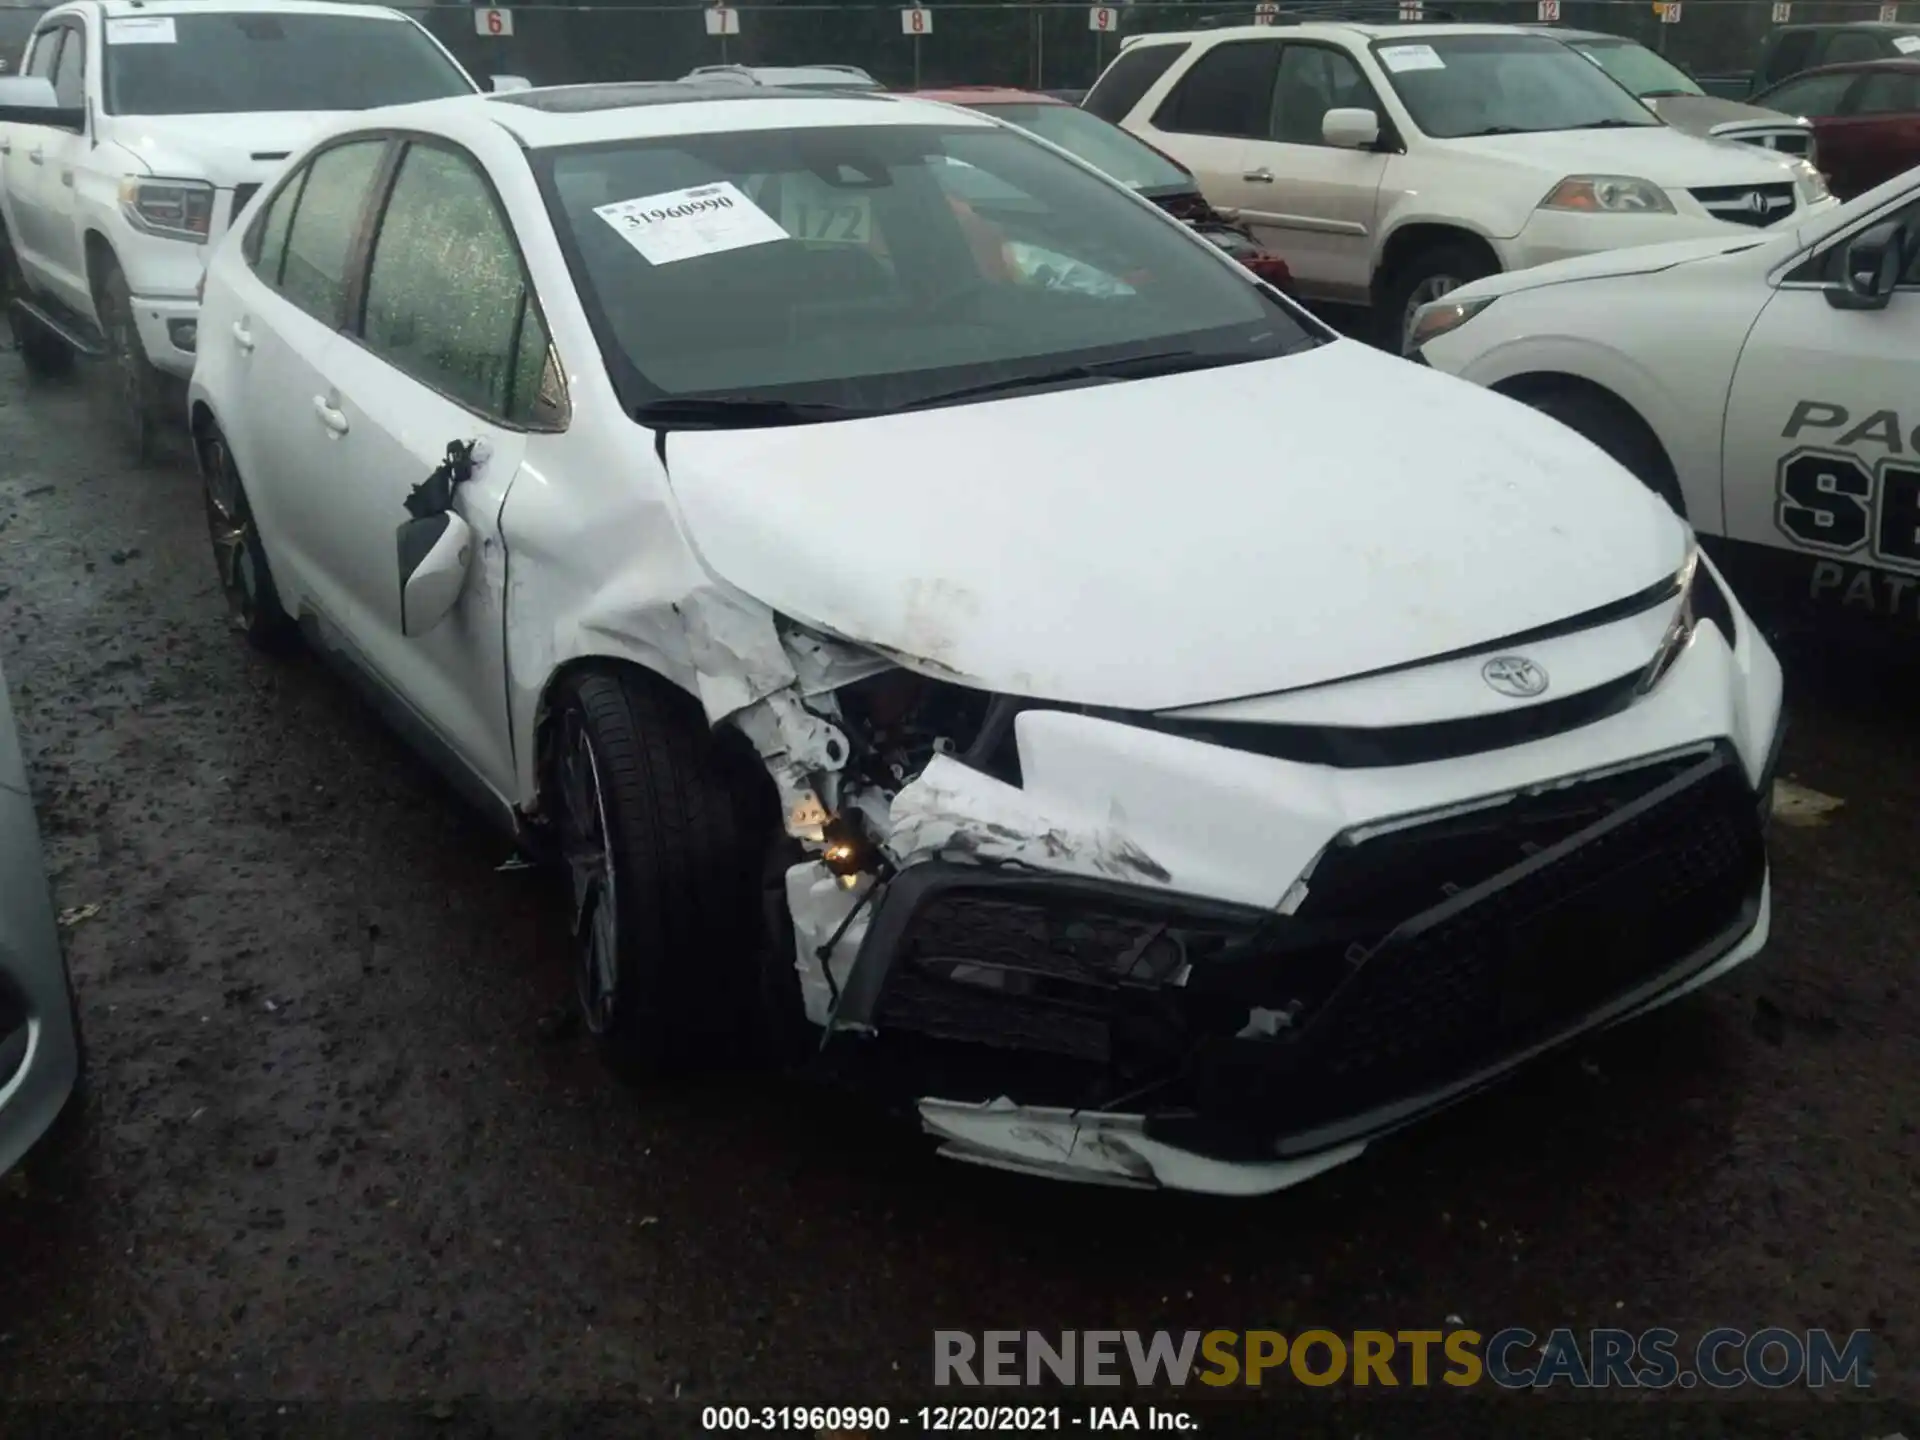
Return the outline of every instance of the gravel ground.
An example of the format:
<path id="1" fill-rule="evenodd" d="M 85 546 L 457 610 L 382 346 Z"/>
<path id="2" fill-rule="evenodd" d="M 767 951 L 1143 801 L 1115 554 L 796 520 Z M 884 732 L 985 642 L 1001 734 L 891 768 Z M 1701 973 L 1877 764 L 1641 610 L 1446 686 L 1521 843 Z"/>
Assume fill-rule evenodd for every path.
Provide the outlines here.
<path id="1" fill-rule="evenodd" d="M 1740 1408 L 1689 1403 L 1671 1433 L 1913 1433 L 1920 1390 L 1920 978 L 1913 975 L 1920 687 L 1857 664 L 1796 655 L 1789 774 L 1846 802 L 1821 824 L 1779 829 L 1770 953 L 1707 995 L 1586 1045 L 1294 1192 L 1250 1204 L 1090 1190 L 969 1170 L 811 1087 L 740 1081 L 640 1092 L 616 1086 L 555 1018 L 567 987 L 546 897 L 344 688 L 310 661 L 258 658 L 228 630 L 211 574 L 197 482 L 184 458 L 140 472 L 118 464 L 81 386 L 32 387 L 0 352 L 0 661 L 12 683 L 60 907 L 100 907 L 66 934 L 92 1057 L 91 1084 L 67 1134 L 0 1188 L 0 1401 L 403 1401 L 458 1418 L 455 1400 L 666 1402 L 663 1434 L 697 1431 L 702 1401 L 924 1402 L 933 1328 L 1409 1328 L 1471 1326 L 1871 1327 L 1879 1338 L 1871 1406 L 1813 1405 L 1803 1391 Z M 1335 1389 L 1301 1413 L 1359 1433 L 1353 1392 Z M 1538 1430 L 1568 1407 L 1513 1399 L 1498 1426 Z M 1471 1404 L 1431 1407 L 1484 1434 L 1486 1412 Z M 1243 1411 L 1285 1398 L 1272 1386 L 1232 1397 Z M 1568 1434 L 1616 1433 L 1619 1423 L 1583 1417 Z"/>

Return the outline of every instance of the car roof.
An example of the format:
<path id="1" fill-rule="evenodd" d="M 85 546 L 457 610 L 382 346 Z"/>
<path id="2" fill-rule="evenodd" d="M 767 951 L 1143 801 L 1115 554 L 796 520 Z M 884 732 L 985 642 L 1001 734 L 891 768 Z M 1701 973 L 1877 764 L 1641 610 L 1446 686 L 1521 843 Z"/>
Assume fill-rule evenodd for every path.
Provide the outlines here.
<path id="1" fill-rule="evenodd" d="M 750 130 L 875 125 L 996 125 L 991 119 L 908 97 L 875 92 L 785 89 L 723 81 L 691 82 L 667 81 L 562 86 L 449 98 L 403 107 L 408 118 L 428 119 L 480 113 L 508 130 L 529 150 L 621 140 Z"/>
<path id="2" fill-rule="evenodd" d="M 1158 42 L 1186 42 L 1273 36 L 1347 36 L 1370 40 L 1386 39 L 1418 41 L 1454 35 L 1518 34 L 1537 35 L 1545 33 L 1543 27 L 1514 24 L 1435 22 L 1388 23 L 1380 24 L 1326 20 L 1289 21 L 1283 16 L 1276 24 L 1251 24 L 1141 35 L 1130 40 L 1125 49 Z"/>
<path id="3" fill-rule="evenodd" d="M 1902 73 L 1920 73 L 1920 58 L 1887 57 L 1879 59 L 1838 62 L 1802 70 L 1777 83 L 1782 85 L 1814 75 L 1887 72 Z"/>
<path id="4" fill-rule="evenodd" d="M 1604 41 L 1645 47 L 1643 43 L 1631 37 L 1577 28 L 1566 27 L 1550 23 L 1522 23 L 1515 28 L 1546 34 L 1554 38 L 1569 41 Z"/>
<path id="5" fill-rule="evenodd" d="M 989 104 L 1034 104 L 1073 108 L 1064 101 L 1044 93 L 990 85 L 933 88 L 910 92 L 914 98 L 962 106 Z"/>
<path id="6" fill-rule="evenodd" d="M 1907 34 L 1920 33 L 1920 24 L 1882 21 L 1813 21 L 1792 23 L 1775 27 L 1776 31 L 1792 30 L 1801 31 L 1826 30 L 1861 30 L 1892 34 Z"/>
<path id="7" fill-rule="evenodd" d="M 93 0 L 100 13 L 107 18 L 128 18 L 140 16 L 176 16 L 199 13 L 250 13 L 356 15 L 391 20 L 406 20 L 406 16 L 394 9 L 347 0 Z"/>

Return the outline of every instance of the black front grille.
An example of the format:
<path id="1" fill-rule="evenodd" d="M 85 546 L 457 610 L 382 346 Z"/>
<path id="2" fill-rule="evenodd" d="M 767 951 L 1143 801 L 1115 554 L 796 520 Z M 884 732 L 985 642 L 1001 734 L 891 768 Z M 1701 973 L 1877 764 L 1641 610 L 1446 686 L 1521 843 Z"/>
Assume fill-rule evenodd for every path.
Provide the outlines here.
<path id="1" fill-rule="evenodd" d="M 1281 1135 L 1329 1124 L 1458 1082 L 1576 1023 L 1586 1014 L 1666 972 L 1742 923 L 1757 902 L 1766 864 L 1759 816 L 1738 760 L 1726 750 L 1523 800 L 1494 828 L 1462 832 L 1463 821 L 1443 821 L 1360 844 L 1328 877 L 1325 905 L 1370 907 L 1390 929 L 1376 945 L 1350 947 L 1338 982 L 1283 1040 L 1216 1045 L 1202 1066 L 1197 1108 Z M 1531 854 L 1485 877 L 1477 874 L 1509 842 Z M 1384 841 L 1390 850 L 1368 859 L 1364 852 Z"/>
<path id="2" fill-rule="evenodd" d="M 1795 186 L 1790 182 L 1752 185 L 1693 188 L 1689 193 L 1714 217 L 1732 223 L 1757 227 L 1771 226 L 1792 215 L 1796 207 Z"/>

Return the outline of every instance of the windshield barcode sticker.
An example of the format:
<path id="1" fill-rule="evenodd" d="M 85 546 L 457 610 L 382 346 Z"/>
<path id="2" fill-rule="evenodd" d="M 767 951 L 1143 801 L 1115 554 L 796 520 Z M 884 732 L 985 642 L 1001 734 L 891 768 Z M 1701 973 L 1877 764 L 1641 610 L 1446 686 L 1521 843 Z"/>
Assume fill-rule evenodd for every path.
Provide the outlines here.
<path id="1" fill-rule="evenodd" d="M 111 18 L 106 21 L 105 40 L 108 45 L 142 44 L 176 44 L 175 23 L 173 17 L 133 17 L 129 18 Z"/>
<path id="2" fill-rule="evenodd" d="M 715 183 L 597 206 L 593 212 L 609 224 L 651 264 L 658 265 L 789 238 L 788 232 L 729 181 Z"/>
<path id="3" fill-rule="evenodd" d="M 1432 46 L 1425 44 L 1402 44 L 1382 47 L 1378 52 L 1381 63 L 1389 70 L 1395 73 L 1441 69 L 1445 68 L 1444 62 Z"/>

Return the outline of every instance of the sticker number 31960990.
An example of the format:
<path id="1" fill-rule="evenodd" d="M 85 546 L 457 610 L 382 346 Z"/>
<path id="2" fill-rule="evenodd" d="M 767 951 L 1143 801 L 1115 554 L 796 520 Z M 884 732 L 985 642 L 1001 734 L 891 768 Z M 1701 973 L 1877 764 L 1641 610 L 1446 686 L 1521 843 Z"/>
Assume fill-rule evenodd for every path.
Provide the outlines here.
<path id="1" fill-rule="evenodd" d="M 602 205 L 594 211 L 652 264 L 658 265 L 790 238 L 785 229 L 730 182 L 720 182 Z"/>

